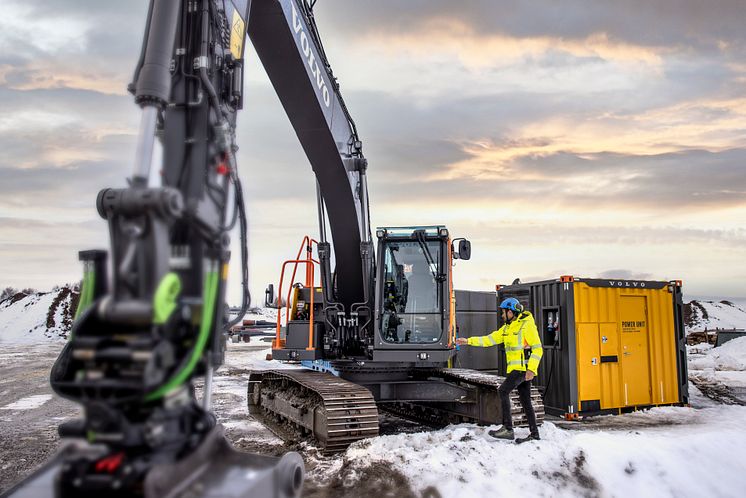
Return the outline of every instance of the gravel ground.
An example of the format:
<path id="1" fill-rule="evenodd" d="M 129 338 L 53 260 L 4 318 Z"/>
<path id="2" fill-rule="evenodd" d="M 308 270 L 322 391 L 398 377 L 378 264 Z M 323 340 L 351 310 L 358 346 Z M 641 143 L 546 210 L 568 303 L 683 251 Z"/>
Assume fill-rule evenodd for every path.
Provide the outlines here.
<path id="1" fill-rule="evenodd" d="M 49 384 L 49 371 L 60 349 L 61 344 L 21 345 L 13 345 L 3 344 L 0 353 L 0 443 L 0 493 L 38 467 L 55 452 L 59 445 L 57 426 L 61 421 L 78 416 L 80 411 L 76 405 L 54 395 Z"/>
<path id="2" fill-rule="evenodd" d="M 63 344 L 15 345 L 3 344 L 0 350 L 0 494 L 30 474 L 55 453 L 60 444 L 56 428 L 62 421 L 80 416 L 81 411 L 76 405 L 53 394 L 48 379 L 50 369 Z M 266 343 L 228 345 L 226 364 L 219 369 L 214 379 L 213 407 L 218 419 L 226 427 L 226 435 L 236 448 L 249 452 L 278 456 L 288 451 L 298 451 L 306 462 L 307 475 L 304 496 L 316 497 L 403 496 L 416 496 L 410 488 L 405 477 L 385 464 L 372 465 L 365 476 L 356 475 L 358 471 L 339 464 L 341 456 L 328 457 L 320 455 L 315 447 L 304 444 L 289 445 L 284 443 L 247 414 L 246 395 L 248 371 L 245 367 L 245 357 L 266 347 Z M 381 415 L 381 433 L 414 432 L 427 429 L 389 415 Z M 202 386 L 200 382 L 195 385 L 197 396 L 202 396 Z"/>

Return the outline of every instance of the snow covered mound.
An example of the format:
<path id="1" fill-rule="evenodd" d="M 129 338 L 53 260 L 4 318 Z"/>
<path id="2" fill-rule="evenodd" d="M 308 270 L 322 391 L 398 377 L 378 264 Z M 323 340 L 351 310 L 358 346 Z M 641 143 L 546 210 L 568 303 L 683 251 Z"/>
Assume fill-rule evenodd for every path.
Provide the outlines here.
<path id="1" fill-rule="evenodd" d="M 723 329 L 746 329 L 746 306 L 726 300 L 720 301 L 703 301 L 693 300 L 685 305 L 684 313 L 684 317 L 687 333 L 697 331 Z"/>
<path id="2" fill-rule="evenodd" d="M 72 326 L 74 311 L 79 294 L 77 288 L 67 285 L 49 292 L 36 292 L 28 294 L 18 293 L 0 301 L 0 344 L 11 343 L 35 343 L 40 341 L 57 340 L 62 341 L 66 340 Z"/>
<path id="3" fill-rule="evenodd" d="M 382 436 L 356 443 L 348 449 L 338 468 L 325 469 L 329 474 L 351 467 L 361 469 L 379 462 L 386 462 L 408 477 L 411 484 L 425 496 L 429 487 L 438 492 L 429 496 L 476 498 L 504 496 L 683 496 L 741 496 L 746 486 L 746 474 L 741 470 L 746 454 L 745 407 L 722 407 L 701 409 L 665 407 L 652 409 L 644 413 L 625 415 L 618 420 L 629 420 L 629 426 L 614 430 L 565 430 L 548 421 L 540 428 L 542 441 L 518 445 L 493 439 L 486 433 L 490 428 L 471 425 L 452 426 L 436 432 Z M 642 430 L 637 425 L 642 417 L 656 427 Z M 517 429 L 517 435 L 526 435 L 527 429 Z M 662 418 L 668 421 L 661 426 L 657 422 Z"/>
<path id="4" fill-rule="evenodd" d="M 689 372 L 689 379 L 699 390 L 708 397 L 721 403 L 734 404 L 746 406 L 746 337 L 733 339 L 718 347 L 705 343 L 687 347 Z"/>
<path id="5" fill-rule="evenodd" d="M 719 371 L 729 371 L 738 372 L 746 371 L 746 337 L 742 337 L 733 339 L 718 347 L 712 347 L 711 345 L 703 344 L 695 346 L 690 352 L 690 359 L 689 363 L 690 369 L 697 370 L 705 370 L 709 369 Z M 695 353 L 694 348 L 698 348 Z"/>

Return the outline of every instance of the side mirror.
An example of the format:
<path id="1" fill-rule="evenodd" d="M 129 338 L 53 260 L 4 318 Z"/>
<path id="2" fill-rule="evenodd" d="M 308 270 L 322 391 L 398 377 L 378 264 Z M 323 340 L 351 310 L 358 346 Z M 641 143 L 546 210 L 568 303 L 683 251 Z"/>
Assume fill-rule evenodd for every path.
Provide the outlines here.
<path id="1" fill-rule="evenodd" d="M 469 240 L 461 238 L 462 239 L 457 239 L 459 242 L 457 251 L 453 251 L 453 255 L 454 259 L 470 260 L 471 254 L 471 244 Z"/>
<path id="2" fill-rule="evenodd" d="M 275 299 L 274 288 L 273 284 L 268 284 L 268 285 L 265 291 L 265 295 L 264 306 L 268 308 L 276 308 Z"/>

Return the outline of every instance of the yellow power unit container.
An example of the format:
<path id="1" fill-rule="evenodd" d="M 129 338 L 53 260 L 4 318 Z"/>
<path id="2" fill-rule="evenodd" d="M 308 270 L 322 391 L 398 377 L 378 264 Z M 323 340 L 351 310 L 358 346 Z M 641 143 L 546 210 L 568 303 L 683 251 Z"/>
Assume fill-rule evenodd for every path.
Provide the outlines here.
<path id="1" fill-rule="evenodd" d="M 538 374 L 538 385 L 545 390 L 545 409 L 551 413 L 573 416 L 578 414 L 626 412 L 643 407 L 688 403 L 688 390 L 681 282 L 573 278 L 568 276 L 556 280 L 507 286 L 499 289 L 499 298 L 516 297 L 533 313 L 544 345 L 544 355 Z"/>

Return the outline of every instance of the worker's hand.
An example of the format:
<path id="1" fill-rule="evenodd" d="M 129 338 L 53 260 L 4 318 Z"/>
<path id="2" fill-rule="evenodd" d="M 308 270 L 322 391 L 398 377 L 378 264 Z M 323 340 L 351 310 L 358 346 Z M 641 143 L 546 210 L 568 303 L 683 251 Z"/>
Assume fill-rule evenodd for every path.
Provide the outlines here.
<path id="1" fill-rule="evenodd" d="M 535 377 L 535 373 L 530 370 L 526 370 L 525 379 L 526 381 L 530 381 Z"/>
<path id="2" fill-rule="evenodd" d="M 460 346 L 467 345 L 468 341 L 468 339 L 464 338 L 456 338 L 455 343 Z"/>

